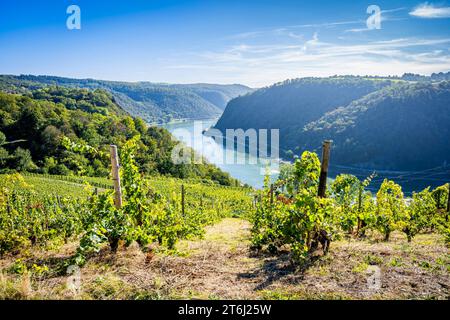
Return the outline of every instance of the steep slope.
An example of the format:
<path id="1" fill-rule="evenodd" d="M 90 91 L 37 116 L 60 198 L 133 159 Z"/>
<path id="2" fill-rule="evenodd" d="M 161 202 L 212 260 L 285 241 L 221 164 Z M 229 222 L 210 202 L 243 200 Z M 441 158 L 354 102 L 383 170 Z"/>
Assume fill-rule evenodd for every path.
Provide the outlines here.
<path id="1" fill-rule="evenodd" d="M 117 99 L 121 106 L 131 114 L 139 116 L 143 118 L 148 122 L 166 122 L 175 119 L 182 119 L 186 118 L 193 119 L 211 118 L 219 116 L 222 110 L 210 102 L 204 99 L 191 90 L 175 87 L 177 86 L 148 84 L 108 84 L 107 87 Z"/>
<path id="2" fill-rule="evenodd" d="M 419 170 L 442 165 L 450 162 L 450 81 L 436 83 L 428 82 L 399 84 L 377 91 L 351 103 L 347 106 L 339 108 L 306 125 L 303 131 L 296 138 L 296 144 L 305 150 L 319 146 L 323 139 L 333 139 L 333 163 L 348 164 L 364 167 L 395 170 Z"/>
<path id="3" fill-rule="evenodd" d="M 442 73 L 429 77 L 407 74 L 402 77 L 383 78 L 379 77 L 355 77 L 307 78 L 283 82 L 231 100 L 224 113 L 215 126 L 223 132 L 227 129 L 271 128 L 280 129 L 280 156 L 290 160 L 304 150 L 311 150 L 319 152 L 323 139 L 333 139 L 332 164 L 352 166 L 354 170 L 360 170 L 361 177 L 369 175 L 373 170 L 410 171 L 424 170 L 450 164 L 450 145 L 448 141 L 450 134 L 450 81 L 444 81 L 450 74 Z M 433 172 L 435 180 L 443 181 Z"/>
<path id="4" fill-rule="evenodd" d="M 21 94 L 13 94 L 0 91 L 0 173 L 6 173 L 13 170 L 64 175 L 108 176 L 110 171 L 109 144 L 116 144 L 121 150 L 126 142 L 132 138 L 136 138 L 139 149 L 136 159 L 141 172 L 150 175 L 166 175 L 181 178 L 190 178 L 210 180 L 226 185 L 235 185 L 237 181 L 213 165 L 205 162 L 201 164 L 173 164 L 172 159 L 172 151 L 178 144 L 167 130 L 157 127 L 148 127 L 139 117 L 131 117 L 113 101 L 111 93 L 100 89 L 94 90 L 48 86 Z"/>
<path id="5" fill-rule="evenodd" d="M 50 76 L 42 76 L 23 75 L 19 76 L 0 76 L 0 89 L 5 91 L 22 93 L 49 85 L 94 89 L 105 89 L 112 93 L 117 103 L 132 115 L 141 117 L 148 122 L 165 122 L 175 119 L 201 119 L 217 117 L 221 114 L 227 102 L 231 99 L 251 91 L 250 88 L 240 85 L 191 84 L 187 85 L 150 83 L 151 82 L 139 82 L 135 83 L 108 81 L 89 79 L 74 79 Z"/>
<path id="6" fill-rule="evenodd" d="M 229 101 L 236 97 L 241 96 L 253 91 L 253 90 L 245 86 L 239 84 L 225 85 L 209 84 L 205 84 L 199 83 L 201 84 L 176 85 L 176 86 L 189 89 L 193 91 L 204 99 L 208 101 L 218 107 L 223 111 Z"/>
<path id="7" fill-rule="evenodd" d="M 353 101 L 392 83 L 388 80 L 375 81 L 352 77 L 345 78 L 306 78 L 286 81 L 266 88 L 260 89 L 250 94 L 236 98 L 230 101 L 215 127 L 224 132 L 227 128 L 257 129 L 264 128 L 269 129 L 273 128 L 280 129 L 280 139 L 285 142 L 294 137 L 308 122 L 319 119 L 324 113 L 346 105 Z"/>

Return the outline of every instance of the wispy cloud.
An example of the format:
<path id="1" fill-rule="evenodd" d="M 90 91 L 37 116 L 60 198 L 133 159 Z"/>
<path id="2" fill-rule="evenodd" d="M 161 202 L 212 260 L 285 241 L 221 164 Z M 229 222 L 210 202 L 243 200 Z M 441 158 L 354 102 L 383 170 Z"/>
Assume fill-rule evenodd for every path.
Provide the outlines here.
<path id="1" fill-rule="evenodd" d="M 303 34 L 299 36 L 294 33 L 295 30 L 304 29 L 326 29 L 338 27 L 342 27 L 356 25 L 361 25 L 365 27 L 351 28 L 344 31 L 345 32 L 362 32 L 371 30 L 366 27 L 366 19 L 356 19 L 352 20 L 334 21 L 306 24 L 289 25 L 278 27 L 267 28 L 253 31 L 238 33 L 227 38 L 230 39 L 246 39 L 269 36 L 280 36 L 285 35 L 290 36 L 293 38 L 303 38 Z M 403 20 L 406 18 L 397 18 L 388 16 L 388 14 L 401 11 L 408 10 L 404 7 L 398 7 L 400 8 L 387 9 L 381 11 L 381 22 Z"/>
<path id="2" fill-rule="evenodd" d="M 450 18 L 450 7 L 437 6 L 433 4 L 425 2 L 414 8 L 409 14 L 412 16 L 420 18 Z"/>
<path id="3" fill-rule="evenodd" d="M 370 29 L 366 27 L 362 28 L 356 28 L 348 29 L 344 31 L 345 33 L 349 32 L 354 33 L 365 32 L 374 30 L 375 29 Z"/>
<path id="4" fill-rule="evenodd" d="M 312 29 L 329 28 L 340 26 L 351 25 L 365 23 L 365 20 L 347 20 L 349 21 L 326 22 L 314 24 L 302 24 L 268 28 L 252 31 L 239 33 L 228 37 L 228 39 L 247 39 L 251 38 L 262 37 L 270 35 L 274 36 L 281 35 L 286 35 L 295 38 L 303 37 L 303 35 L 299 35 L 295 34 L 295 30 L 301 29 L 305 29 L 314 28 Z"/>
<path id="5" fill-rule="evenodd" d="M 260 86 L 290 78 L 305 76 L 327 76 L 337 74 L 384 75 L 408 72 L 427 74 L 434 72 L 450 70 L 450 37 L 432 38 L 398 38 L 380 41 L 373 41 L 360 43 L 336 42 L 324 41 L 320 39 L 320 34 L 316 32 L 301 41 L 292 39 L 291 43 L 251 44 L 242 44 L 230 46 L 221 51 L 212 51 L 196 53 L 189 64 L 173 64 L 168 67 L 174 69 L 209 70 L 222 75 L 224 83 L 229 79 L 237 80 L 255 86 Z"/>
<path id="6" fill-rule="evenodd" d="M 398 8 L 384 10 L 381 10 L 380 15 L 381 21 L 382 23 L 388 21 L 398 21 L 405 20 L 405 18 L 392 17 L 392 16 L 387 15 L 387 14 L 406 10 L 408 8 L 402 7 Z M 378 29 L 371 29 L 366 26 L 365 27 L 355 28 L 348 29 L 343 32 L 345 33 L 349 33 L 347 32 L 356 33 L 364 32 L 376 30 Z M 366 24 L 366 21 L 364 21 L 364 24 Z"/>

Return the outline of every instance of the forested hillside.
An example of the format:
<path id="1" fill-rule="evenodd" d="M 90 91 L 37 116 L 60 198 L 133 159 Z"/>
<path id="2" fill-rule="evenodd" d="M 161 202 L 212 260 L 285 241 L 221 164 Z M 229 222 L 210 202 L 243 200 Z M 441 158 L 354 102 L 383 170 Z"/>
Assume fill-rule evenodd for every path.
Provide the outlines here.
<path id="1" fill-rule="evenodd" d="M 303 150 L 319 150 L 323 139 L 333 139 L 332 164 L 351 165 L 363 168 L 390 170 L 419 170 L 444 165 L 450 163 L 450 146 L 448 142 L 449 133 L 448 125 L 450 118 L 450 82 L 444 80 L 449 77 L 449 73 L 439 73 L 428 77 L 406 73 L 403 77 L 353 77 L 307 78 L 287 81 L 259 90 L 245 96 L 236 98 L 230 101 L 223 115 L 215 126 L 223 131 L 228 128 L 279 128 L 281 153 L 284 158 L 289 159 Z"/>
<path id="2" fill-rule="evenodd" d="M 383 87 L 392 84 L 390 80 L 373 81 L 354 77 L 348 78 L 306 78 L 286 81 L 269 87 L 258 90 L 251 94 L 233 99 L 228 105 L 224 113 L 217 123 L 216 128 L 223 130 L 227 128 L 240 128 L 244 129 L 253 128 L 280 128 L 281 141 L 294 138 L 300 129 L 309 122 L 317 119 L 325 113 L 347 104 L 354 100 L 362 97 Z"/>
<path id="3" fill-rule="evenodd" d="M 222 110 L 224 110 L 228 102 L 234 98 L 245 94 L 254 91 L 247 87 L 239 84 L 227 85 L 205 84 L 188 84 L 186 85 L 172 85 L 181 88 L 185 88 L 189 89 L 193 91 L 204 99 L 208 101 L 216 106 Z"/>
<path id="4" fill-rule="evenodd" d="M 445 81 L 438 83 L 425 82 L 415 83 L 404 83 L 385 88 L 326 114 L 319 119 L 306 125 L 295 141 L 289 141 L 287 148 L 302 145 L 304 149 L 310 149 L 319 145 L 325 139 L 333 139 L 333 162 L 341 164 L 349 164 L 378 169 L 397 170 L 421 170 L 438 166 L 450 161 L 450 146 L 449 142 L 450 132 L 450 81 Z"/>
<path id="5" fill-rule="evenodd" d="M 193 84 L 185 85 L 152 83 L 148 82 L 138 82 L 134 83 L 96 80 L 92 79 L 76 79 L 48 76 L 38 76 L 26 75 L 16 76 L 2 75 L 0 79 L 0 89 L 13 93 L 22 93 L 49 85 L 54 85 L 77 88 L 104 89 L 110 92 L 119 105 L 133 116 L 139 116 L 149 123 L 158 122 L 165 122 L 176 119 L 200 119 L 211 118 L 219 116 L 229 100 L 238 96 L 251 92 L 250 88 L 240 85 Z"/>
<path id="6" fill-rule="evenodd" d="M 158 127 L 148 127 L 142 119 L 130 116 L 115 103 L 111 94 L 103 90 L 92 90 L 58 87 L 45 87 L 21 94 L 15 94 L 0 92 L 0 169 L 3 173 L 14 170 L 66 175 L 109 176 L 109 144 L 115 144 L 121 147 L 127 140 L 139 135 L 139 152 L 136 157 L 142 173 L 154 175 L 166 175 L 182 178 L 196 178 L 212 180 L 225 185 L 236 184 L 235 180 L 211 164 L 192 165 L 188 164 L 174 165 L 171 160 L 171 151 L 178 142 L 173 140 L 169 132 Z"/>

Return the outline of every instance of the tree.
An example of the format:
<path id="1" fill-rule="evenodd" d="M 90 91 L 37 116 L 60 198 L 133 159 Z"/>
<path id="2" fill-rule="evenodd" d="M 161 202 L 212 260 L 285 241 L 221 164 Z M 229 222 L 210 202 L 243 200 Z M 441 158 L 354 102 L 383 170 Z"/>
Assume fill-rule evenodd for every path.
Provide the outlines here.
<path id="1" fill-rule="evenodd" d="M 23 149 L 19 147 L 14 151 L 12 158 L 13 163 L 13 167 L 19 171 L 28 171 L 35 170 L 37 167 L 34 163 L 32 159 L 30 151 L 27 149 Z"/>
<path id="2" fill-rule="evenodd" d="M 48 125 L 42 132 L 41 136 L 43 144 L 42 147 L 44 150 L 44 152 L 48 153 L 55 154 L 57 150 L 61 143 L 61 140 L 63 135 L 61 131 L 53 125 Z"/>
<path id="3" fill-rule="evenodd" d="M 2 168 L 6 167 L 8 159 L 9 159 L 9 154 L 7 150 L 1 147 L 0 148 L 0 169 L 4 169 Z"/>
<path id="4" fill-rule="evenodd" d="M 139 150 L 136 156 L 136 161 L 142 173 L 171 175 L 180 178 L 198 178 L 212 180 L 224 185 L 234 185 L 236 181 L 218 168 L 208 163 L 176 165 L 171 161 L 171 153 L 177 142 L 172 140 L 171 134 L 163 128 L 148 127 L 142 119 L 131 117 L 113 101 L 111 95 L 101 90 L 90 91 L 85 89 L 67 88 L 52 86 L 46 87 L 42 86 L 41 89 L 34 89 L 21 95 L 7 94 L 0 92 L 0 148 L 5 145 L 0 152 L 0 164 L 4 169 L 21 170 L 26 166 L 30 170 L 35 167 L 27 159 L 28 155 L 19 150 L 16 158 L 10 155 L 16 145 L 20 142 L 20 147 L 27 150 L 36 164 L 40 166 L 42 172 L 96 176 L 107 176 L 109 171 L 109 160 L 100 154 L 108 153 L 107 146 L 112 143 L 121 148 L 128 139 L 140 134 L 140 138 L 136 144 Z M 74 154 L 75 150 L 66 150 L 65 139 L 72 141 L 75 145 L 92 147 L 85 150 L 98 150 L 99 152 L 88 152 L 81 154 Z M 16 89 L 26 90 L 25 86 Z M 7 142 L 5 135 L 12 141 Z M 55 161 L 49 160 L 52 156 Z"/>
<path id="5" fill-rule="evenodd" d="M 0 131 L 0 146 L 4 145 L 6 141 L 6 137 L 4 133 Z"/>

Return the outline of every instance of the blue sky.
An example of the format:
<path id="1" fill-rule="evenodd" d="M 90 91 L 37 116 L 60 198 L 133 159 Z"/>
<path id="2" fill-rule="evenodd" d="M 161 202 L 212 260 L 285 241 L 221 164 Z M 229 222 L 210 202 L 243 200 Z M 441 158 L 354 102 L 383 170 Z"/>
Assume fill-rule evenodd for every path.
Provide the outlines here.
<path id="1" fill-rule="evenodd" d="M 442 71 L 450 71 L 450 3 L 445 1 L 435 2 L 411 1 L 345 1 L 229 0 L 225 1 L 211 0 L 204 1 L 152 0 L 103 1 L 81 0 L 27 1 L 18 0 L 0 2 L 0 74 L 46 74 L 80 78 L 92 78 L 114 80 L 183 83 L 207 82 L 214 83 L 240 83 L 257 87 L 291 78 L 340 74 L 398 75 L 407 72 L 426 74 Z M 74 4 L 81 8 L 81 30 L 70 30 L 66 28 L 67 7 Z M 365 22 L 369 16 L 366 11 L 369 5 L 377 5 L 381 10 L 381 29 L 368 29 Z"/>

